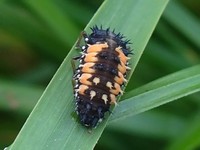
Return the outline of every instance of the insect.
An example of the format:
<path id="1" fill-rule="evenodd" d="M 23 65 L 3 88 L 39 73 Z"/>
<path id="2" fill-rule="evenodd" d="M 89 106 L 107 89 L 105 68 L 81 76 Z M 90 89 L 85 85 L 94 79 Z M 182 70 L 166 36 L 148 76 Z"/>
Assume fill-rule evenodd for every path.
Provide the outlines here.
<path id="1" fill-rule="evenodd" d="M 91 27 L 92 33 L 88 35 L 86 32 L 82 32 L 82 33 L 76 45 L 81 49 L 81 55 L 73 60 L 79 60 L 80 64 L 75 71 L 73 78 L 74 82 L 74 93 L 76 104 L 76 111 L 80 120 L 81 124 L 89 128 L 95 128 L 98 124 L 104 117 L 105 113 L 110 111 L 110 105 L 117 104 L 116 100 L 118 95 L 123 93 L 122 87 L 127 80 L 125 79 L 127 70 L 131 69 L 128 66 L 128 55 L 131 54 L 130 48 L 126 45 L 130 44 L 129 40 L 123 40 L 124 36 L 120 33 L 116 34 L 115 32 L 110 30 L 109 28 L 105 29 L 99 28 L 97 26 Z M 86 45 L 80 46 L 80 42 L 83 37 L 85 44 Z"/>

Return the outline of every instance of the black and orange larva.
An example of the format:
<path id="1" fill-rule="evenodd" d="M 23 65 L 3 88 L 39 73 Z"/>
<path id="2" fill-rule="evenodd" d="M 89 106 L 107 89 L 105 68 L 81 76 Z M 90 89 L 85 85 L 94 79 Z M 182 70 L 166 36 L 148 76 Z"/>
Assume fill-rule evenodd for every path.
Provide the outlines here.
<path id="1" fill-rule="evenodd" d="M 130 49 L 126 44 L 130 44 L 129 40 L 123 40 L 124 36 L 120 33 L 116 34 L 108 28 L 104 30 L 101 26 L 99 29 L 97 26 L 91 27 L 92 33 L 88 35 L 83 31 L 79 40 L 78 45 L 82 51 L 80 56 L 73 59 L 79 60 L 80 64 L 76 70 L 73 78 L 75 81 L 74 89 L 76 105 L 76 111 L 79 117 L 81 124 L 87 127 L 92 128 L 96 127 L 97 125 L 104 117 L 105 112 L 109 111 L 111 104 L 116 104 L 116 100 L 118 95 L 123 93 L 121 88 L 126 81 L 125 77 L 128 69 L 130 69 L 128 66 L 128 55 L 131 54 Z M 84 38 L 85 45 L 80 47 L 79 44 L 82 37 Z"/>

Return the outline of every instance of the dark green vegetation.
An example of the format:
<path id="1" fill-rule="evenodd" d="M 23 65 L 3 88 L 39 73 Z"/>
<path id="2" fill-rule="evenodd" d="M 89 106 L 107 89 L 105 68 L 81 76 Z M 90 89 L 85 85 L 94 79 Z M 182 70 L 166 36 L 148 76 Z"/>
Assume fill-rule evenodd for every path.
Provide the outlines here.
<path id="1" fill-rule="evenodd" d="M 102 1 L 68 1 L 60 0 L 53 2 L 46 0 L 32 0 L 22 1 L 8 0 L 0 2 L 0 117 L 0 149 L 10 145 L 10 149 L 14 150 L 21 149 L 84 149 L 88 150 L 93 148 L 97 149 L 131 149 L 144 150 L 148 149 L 191 150 L 200 148 L 200 101 L 199 97 L 200 83 L 200 16 L 200 2 L 193 0 L 188 2 L 178 1 L 170 1 L 167 6 L 167 0 L 154 1 L 128 0 L 124 1 L 106 0 L 100 8 Z M 71 49 L 81 31 L 86 26 L 86 31 L 90 31 L 88 27 L 95 24 L 113 28 L 127 36 L 133 43 L 134 54 L 131 60 L 131 71 L 129 75 L 130 79 L 125 93 L 121 98 L 118 106 L 113 110 L 113 114 L 100 125 L 97 129 L 93 130 L 91 134 L 77 122 L 74 113 L 73 93 L 71 84 L 72 70 L 70 63 L 71 58 L 78 55 L 78 51 Z M 58 71 L 47 88 L 47 86 L 57 69 Z"/>

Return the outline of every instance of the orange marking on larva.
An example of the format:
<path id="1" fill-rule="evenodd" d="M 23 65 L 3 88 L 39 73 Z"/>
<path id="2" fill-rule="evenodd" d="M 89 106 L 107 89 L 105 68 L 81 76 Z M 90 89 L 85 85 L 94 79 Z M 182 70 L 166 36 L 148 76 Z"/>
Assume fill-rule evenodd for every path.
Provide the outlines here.
<path id="1" fill-rule="evenodd" d="M 118 70 L 123 74 L 127 73 L 126 72 L 127 68 L 123 62 L 121 60 L 121 64 L 118 65 Z"/>
<path id="2" fill-rule="evenodd" d="M 115 76 L 114 80 L 119 84 L 121 85 L 125 82 L 127 82 L 127 80 L 126 80 L 121 72 L 118 72 L 118 76 Z"/>
<path id="3" fill-rule="evenodd" d="M 114 104 L 117 105 L 116 98 L 117 97 L 113 94 L 110 94 L 110 100 L 111 98 L 110 104 Z"/>
<path id="4" fill-rule="evenodd" d="M 94 63 L 86 63 L 82 65 L 79 65 L 82 67 L 81 71 L 85 73 L 95 73 L 95 71 L 92 67 L 96 64 Z"/>
<path id="5" fill-rule="evenodd" d="M 92 45 L 88 44 L 87 52 L 89 53 L 94 52 L 99 52 L 103 50 L 104 48 L 108 48 L 108 44 L 106 43 L 99 43 L 101 44 L 96 44 Z"/>
<path id="6" fill-rule="evenodd" d="M 123 52 L 121 48 L 122 47 L 118 47 L 114 50 L 118 52 L 118 56 L 123 63 L 126 64 L 128 59 L 130 58 L 128 57 L 126 57 Z"/>
<path id="7" fill-rule="evenodd" d="M 87 73 L 83 73 L 79 78 L 80 83 L 87 85 L 91 85 L 93 84 L 89 81 L 87 80 L 92 77 L 92 75 Z"/>
<path id="8" fill-rule="evenodd" d="M 80 85 L 78 90 L 79 94 L 85 95 L 84 94 L 86 93 L 84 93 L 89 87 L 86 85 Z"/>
<path id="9" fill-rule="evenodd" d="M 121 89 L 120 85 L 116 83 L 114 85 L 114 89 L 111 89 L 110 92 L 115 95 L 118 95 L 120 92 L 122 95 L 123 91 Z"/>
<path id="10" fill-rule="evenodd" d="M 85 54 L 85 56 L 84 61 L 87 62 L 97 62 L 98 60 L 99 59 L 95 56 L 99 53 L 93 52 Z"/>

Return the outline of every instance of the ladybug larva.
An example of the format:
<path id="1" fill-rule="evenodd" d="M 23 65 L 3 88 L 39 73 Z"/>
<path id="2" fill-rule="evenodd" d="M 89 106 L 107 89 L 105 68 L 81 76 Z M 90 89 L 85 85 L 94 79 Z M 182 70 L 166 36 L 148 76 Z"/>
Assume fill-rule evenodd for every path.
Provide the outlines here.
<path id="1" fill-rule="evenodd" d="M 78 67 L 75 71 L 73 79 L 75 81 L 74 85 L 74 89 L 76 105 L 76 111 L 79 117 L 81 124 L 89 128 L 95 128 L 99 122 L 101 122 L 104 117 L 105 113 L 109 111 L 111 104 L 116 104 L 116 99 L 119 94 L 123 94 L 122 87 L 126 81 L 125 77 L 127 72 L 130 68 L 128 66 L 128 55 L 131 54 L 130 49 L 127 45 L 130 44 L 128 40 L 123 40 L 124 36 L 119 33 L 117 34 L 109 29 L 102 29 L 102 27 L 98 28 L 97 26 L 91 27 L 92 33 L 88 35 L 87 33 L 83 32 L 77 43 L 81 50 L 81 56 L 74 58 L 75 60 L 79 60 L 80 63 Z M 81 38 L 84 38 L 85 45 L 80 47 L 80 42 Z"/>

